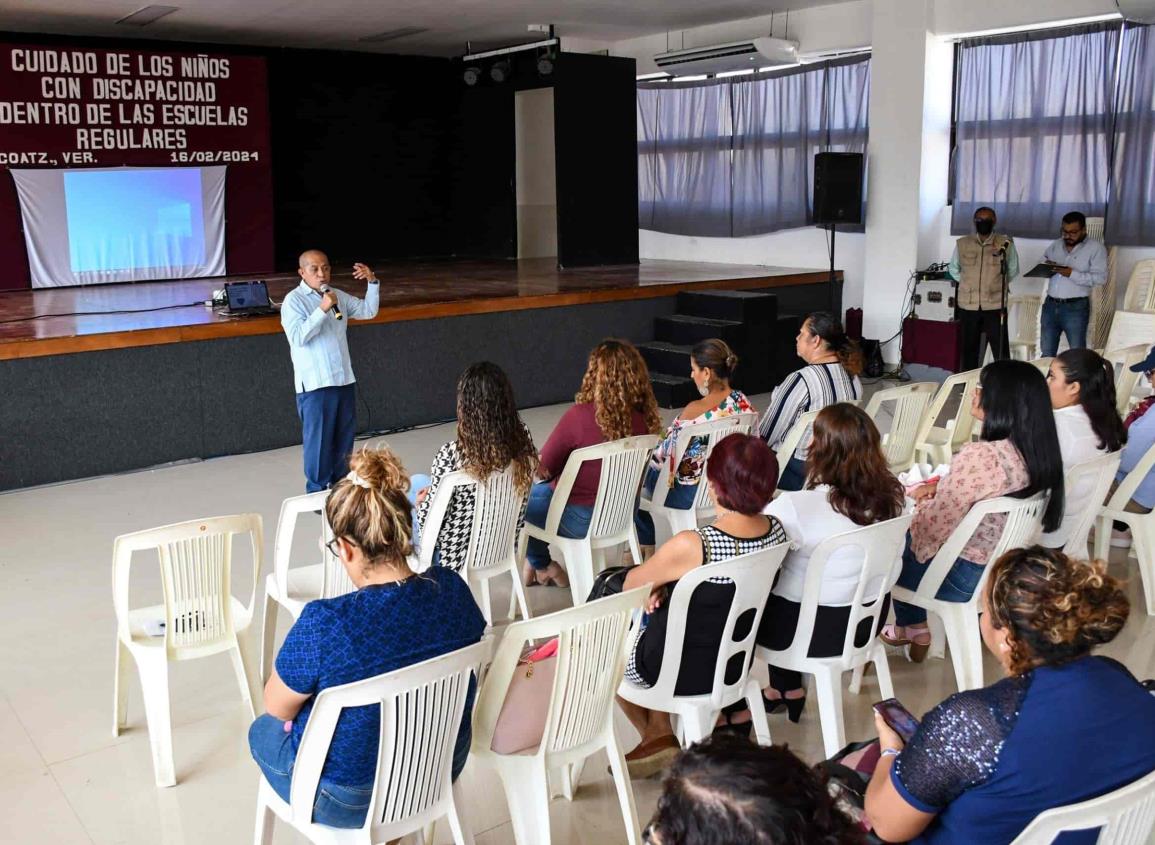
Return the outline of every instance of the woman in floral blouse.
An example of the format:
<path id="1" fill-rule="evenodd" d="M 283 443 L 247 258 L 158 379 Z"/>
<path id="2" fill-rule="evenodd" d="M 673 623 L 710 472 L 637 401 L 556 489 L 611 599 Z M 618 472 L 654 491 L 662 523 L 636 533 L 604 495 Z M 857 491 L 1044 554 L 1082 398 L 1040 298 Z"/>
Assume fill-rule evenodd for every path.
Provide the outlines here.
<path id="1" fill-rule="evenodd" d="M 687 426 L 745 412 L 754 412 L 754 408 L 742 392 L 730 387 L 730 378 L 739 361 L 732 349 L 721 339 L 708 339 L 695 344 L 690 353 L 691 377 L 702 398 L 687 405 L 669 427 L 663 440 L 654 451 L 643 485 L 643 495 L 651 499 L 663 463 L 670 463 L 670 486 L 665 492 L 664 504 L 669 508 L 687 509 L 692 506 L 705 462 L 705 442 L 695 436 L 691 438 L 679 466 L 674 467 L 679 433 Z M 654 522 L 649 512 L 639 511 L 635 520 L 639 543 L 644 553 L 652 551 L 655 544 Z"/>
<path id="2" fill-rule="evenodd" d="M 897 585 L 916 590 L 932 559 L 977 502 L 1008 495 L 1024 498 L 1041 491 L 1050 491 L 1049 503 L 1043 517 L 1043 530 L 1052 531 L 1060 524 L 1065 510 L 1061 454 L 1046 381 L 1037 368 L 1026 362 L 1005 360 L 991 363 L 984 368 L 972 399 L 972 413 L 983 425 L 980 441 L 965 445 L 952 459 L 950 472 L 942 481 L 923 484 L 912 493 L 917 504 Z M 938 600 L 961 602 L 970 600 L 1006 524 L 1006 515 L 987 515 L 974 532 L 937 593 Z M 930 638 L 925 609 L 895 600 L 895 624 L 884 627 L 881 637 L 889 645 L 908 646 L 910 660 L 921 663 L 929 650 Z"/>

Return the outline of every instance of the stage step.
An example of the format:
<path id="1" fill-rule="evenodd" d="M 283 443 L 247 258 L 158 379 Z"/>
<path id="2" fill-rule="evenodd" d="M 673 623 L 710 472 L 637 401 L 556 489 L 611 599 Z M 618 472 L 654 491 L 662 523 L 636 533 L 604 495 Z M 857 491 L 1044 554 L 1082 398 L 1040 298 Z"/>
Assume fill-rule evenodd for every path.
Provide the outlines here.
<path id="1" fill-rule="evenodd" d="M 649 341 L 637 345 L 651 373 L 663 373 L 669 375 L 683 377 L 687 376 L 690 371 L 690 353 L 692 346 L 688 344 L 683 345 L 660 341 Z"/>
<path id="2" fill-rule="evenodd" d="M 718 290 L 714 291 L 683 291 L 678 293 L 676 303 L 676 313 L 740 322 L 748 326 L 752 324 L 764 324 L 768 327 L 777 318 L 778 300 L 776 294 L 751 291 Z"/>
<path id="3" fill-rule="evenodd" d="M 659 317 L 655 320 L 656 339 L 680 345 L 692 345 L 700 341 L 718 337 L 737 349 L 743 345 L 744 329 L 742 322 L 678 314 L 669 316 Z"/>
<path id="4" fill-rule="evenodd" d="M 655 397 L 659 406 L 668 409 L 673 408 L 680 409 L 697 399 L 701 397 L 694 384 L 689 378 L 670 375 L 658 372 L 651 372 L 650 378 Z"/>

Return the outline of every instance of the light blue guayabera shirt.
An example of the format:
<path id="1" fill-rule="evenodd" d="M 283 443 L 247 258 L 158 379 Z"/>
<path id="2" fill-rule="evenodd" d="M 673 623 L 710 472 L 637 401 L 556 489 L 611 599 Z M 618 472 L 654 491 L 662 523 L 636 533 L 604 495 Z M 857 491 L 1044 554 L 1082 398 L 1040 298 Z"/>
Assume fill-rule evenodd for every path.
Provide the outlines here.
<path id="1" fill-rule="evenodd" d="M 350 384 L 355 381 L 349 354 L 346 334 L 349 319 L 365 320 L 373 318 L 378 313 L 379 283 L 370 283 L 364 300 L 340 290 L 333 289 L 344 319 L 337 320 L 330 309 L 328 313 L 320 310 L 322 295 L 302 281 L 298 287 L 287 294 L 281 306 L 281 322 L 289 343 L 294 370 L 295 390 L 299 393 L 330 387 Z"/>
<path id="2" fill-rule="evenodd" d="M 1045 295 L 1065 299 L 1090 296 L 1091 289 L 1104 284 L 1107 278 L 1108 266 L 1108 256 L 1105 246 L 1097 240 L 1086 238 L 1069 252 L 1061 238 L 1051 243 L 1044 253 L 1043 260 L 1072 268 L 1070 278 L 1059 274 L 1051 275 Z"/>

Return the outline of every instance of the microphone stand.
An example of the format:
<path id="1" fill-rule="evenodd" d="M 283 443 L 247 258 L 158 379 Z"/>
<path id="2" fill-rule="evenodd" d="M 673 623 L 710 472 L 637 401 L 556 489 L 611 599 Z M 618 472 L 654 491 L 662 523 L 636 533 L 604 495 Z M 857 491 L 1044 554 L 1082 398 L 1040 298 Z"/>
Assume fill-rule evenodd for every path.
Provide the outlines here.
<path id="1" fill-rule="evenodd" d="M 998 344 L 999 352 L 995 360 L 1002 360 L 1008 357 L 1008 351 L 1005 346 L 1008 335 L 1007 319 L 1008 315 L 1008 295 L 1009 281 L 1007 277 L 1008 266 L 1007 261 L 1007 252 L 1010 242 L 1008 241 L 1004 246 L 1001 252 L 1000 270 L 1002 283 L 1001 294 L 1000 327 Z"/>

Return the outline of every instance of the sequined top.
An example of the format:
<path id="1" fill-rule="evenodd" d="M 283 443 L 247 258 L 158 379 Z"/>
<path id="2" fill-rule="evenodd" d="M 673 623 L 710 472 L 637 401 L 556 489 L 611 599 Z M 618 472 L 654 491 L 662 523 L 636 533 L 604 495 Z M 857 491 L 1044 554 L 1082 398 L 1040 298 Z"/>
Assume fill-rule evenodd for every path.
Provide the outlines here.
<path id="1" fill-rule="evenodd" d="M 920 562 L 930 561 L 965 517 L 973 505 L 981 501 L 1010 494 L 1026 488 L 1031 481 L 1023 457 L 1009 439 L 994 441 L 981 441 L 964 445 L 951 462 L 949 474 L 939 483 L 934 497 L 918 508 L 911 524 L 911 550 Z M 993 514 L 985 517 L 963 549 L 961 557 L 977 564 L 986 565 L 1006 523 L 1006 515 Z"/>
<path id="2" fill-rule="evenodd" d="M 1011 842 L 1040 811 L 1092 798 L 1136 780 L 1155 769 L 1155 700 L 1120 663 L 1106 658 L 1085 657 L 1066 665 L 1041 667 L 1023 676 L 1006 678 L 986 688 L 955 694 L 927 714 L 912 740 L 897 757 L 891 771 L 891 781 L 903 799 L 915 809 L 938 816 L 915 842 L 954 845 Z M 1096 832 L 1061 837 L 1062 845 L 1094 844 Z"/>

